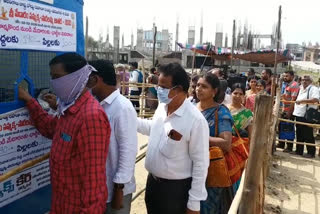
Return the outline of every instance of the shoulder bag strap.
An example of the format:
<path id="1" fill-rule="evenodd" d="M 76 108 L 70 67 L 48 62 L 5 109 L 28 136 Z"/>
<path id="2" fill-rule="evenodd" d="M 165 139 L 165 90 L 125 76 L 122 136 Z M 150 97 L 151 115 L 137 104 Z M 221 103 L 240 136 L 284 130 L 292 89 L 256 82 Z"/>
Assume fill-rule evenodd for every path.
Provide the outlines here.
<path id="1" fill-rule="evenodd" d="M 236 133 L 238 138 L 241 138 L 240 134 L 238 130 L 234 124 L 233 127 Z"/>
<path id="2" fill-rule="evenodd" d="M 215 137 L 218 137 L 218 121 L 219 117 L 218 119 L 218 113 L 220 105 L 219 105 L 216 110 L 215 113 Z"/>
<path id="3" fill-rule="evenodd" d="M 309 100 L 310 91 L 312 86 L 312 84 L 308 90 L 307 95 L 307 100 Z M 309 105 L 307 103 L 306 106 L 306 110 L 308 110 Z"/>

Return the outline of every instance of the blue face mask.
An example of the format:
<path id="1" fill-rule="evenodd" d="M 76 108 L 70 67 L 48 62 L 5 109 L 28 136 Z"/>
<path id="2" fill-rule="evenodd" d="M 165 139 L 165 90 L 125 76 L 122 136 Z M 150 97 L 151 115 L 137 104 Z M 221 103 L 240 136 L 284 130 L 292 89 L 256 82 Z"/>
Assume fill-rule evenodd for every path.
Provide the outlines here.
<path id="1" fill-rule="evenodd" d="M 176 86 L 173 87 L 169 89 L 165 88 L 163 88 L 159 86 L 157 89 L 157 96 L 160 103 L 162 103 L 169 104 L 174 98 L 175 97 L 171 98 L 168 97 L 170 90 L 175 88 Z"/>

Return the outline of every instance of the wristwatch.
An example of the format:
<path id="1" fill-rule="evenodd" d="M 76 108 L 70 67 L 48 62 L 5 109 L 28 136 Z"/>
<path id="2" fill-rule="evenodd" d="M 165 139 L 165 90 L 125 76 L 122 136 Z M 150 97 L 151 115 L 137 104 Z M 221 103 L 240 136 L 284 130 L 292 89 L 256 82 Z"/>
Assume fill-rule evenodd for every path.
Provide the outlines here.
<path id="1" fill-rule="evenodd" d="M 114 183 L 114 188 L 119 189 L 123 189 L 124 188 L 124 184 L 120 184 Z"/>

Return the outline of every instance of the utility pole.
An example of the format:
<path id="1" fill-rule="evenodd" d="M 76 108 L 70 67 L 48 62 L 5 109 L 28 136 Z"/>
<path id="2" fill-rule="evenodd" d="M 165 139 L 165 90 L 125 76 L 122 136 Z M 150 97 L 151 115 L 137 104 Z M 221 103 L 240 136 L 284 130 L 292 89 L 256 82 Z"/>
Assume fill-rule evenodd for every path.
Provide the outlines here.
<path id="1" fill-rule="evenodd" d="M 88 59 L 88 29 L 89 25 L 88 20 L 88 16 L 86 16 L 86 27 L 85 42 L 85 58 Z"/>
<path id="2" fill-rule="evenodd" d="M 233 66 L 233 59 L 234 51 L 235 41 L 235 37 L 236 25 L 235 20 L 233 20 L 233 24 L 232 39 L 232 43 L 231 58 L 231 70 Z"/>
<path id="3" fill-rule="evenodd" d="M 152 57 L 153 61 L 153 67 L 155 67 L 155 57 L 156 43 L 157 30 L 157 26 L 154 25 L 154 31 L 153 46 L 153 59 Z"/>
<path id="4" fill-rule="evenodd" d="M 282 7 L 280 4 L 279 9 L 278 16 L 278 20 L 276 36 L 276 50 L 275 55 L 274 72 L 275 76 L 277 76 L 277 56 L 279 53 L 280 44 L 281 28 L 281 19 L 282 11 Z"/>

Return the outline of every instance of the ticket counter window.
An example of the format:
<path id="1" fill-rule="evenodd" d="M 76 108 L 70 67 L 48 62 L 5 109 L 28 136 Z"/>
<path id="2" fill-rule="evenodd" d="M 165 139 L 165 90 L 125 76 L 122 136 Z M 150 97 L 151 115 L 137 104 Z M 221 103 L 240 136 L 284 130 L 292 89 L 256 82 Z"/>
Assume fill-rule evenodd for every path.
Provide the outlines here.
<path id="1" fill-rule="evenodd" d="M 44 90 L 48 91 L 50 79 L 49 61 L 57 55 L 53 52 L 29 51 L 24 55 L 25 59 L 22 59 L 22 51 L 0 50 L 0 103 L 8 103 L 16 101 L 15 98 L 15 85 L 20 78 L 20 80 L 18 85 L 22 87 L 27 89 L 30 84 L 31 84 L 34 91 L 33 92 L 36 98 Z M 25 75 L 30 79 L 31 83 L 24 80 L 22 80 Z"/>

